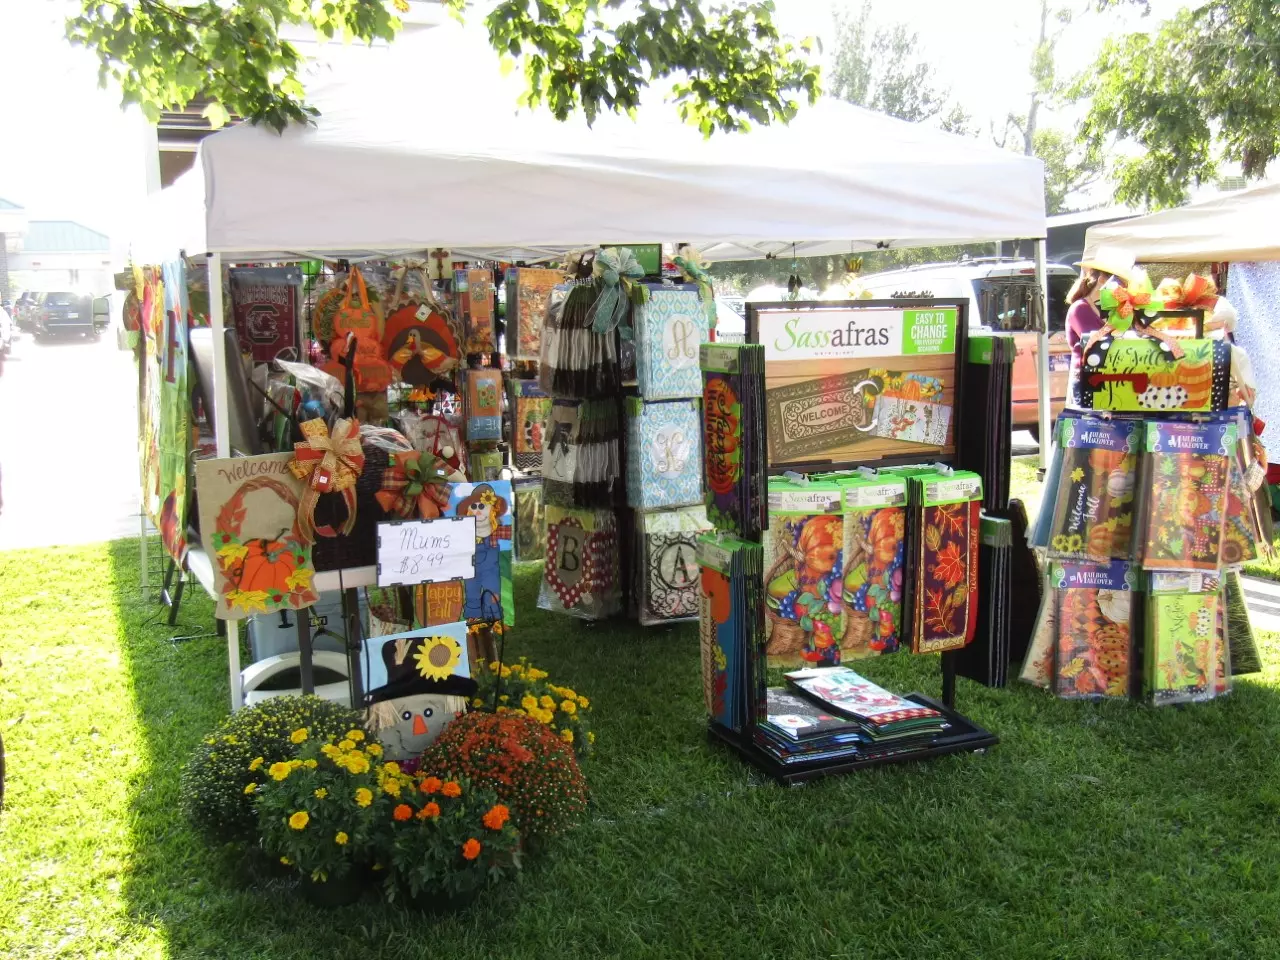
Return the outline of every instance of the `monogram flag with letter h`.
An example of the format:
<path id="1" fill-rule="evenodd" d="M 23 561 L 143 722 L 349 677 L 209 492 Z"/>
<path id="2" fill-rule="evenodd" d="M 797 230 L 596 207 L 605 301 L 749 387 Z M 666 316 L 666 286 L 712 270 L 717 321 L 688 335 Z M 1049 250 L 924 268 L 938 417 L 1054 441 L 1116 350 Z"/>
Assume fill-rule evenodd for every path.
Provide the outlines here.
<path id="1" fill-rule="evenodd" d="M 699 346 L 709 339 L 706 310 L 695 285 L 673 286 L 649 285 L 649 300 L 636 310 L 637 374 L 639 393 L 646 400 L 689 398 L 700 397 L 703 387 L 699 359 Z"/>

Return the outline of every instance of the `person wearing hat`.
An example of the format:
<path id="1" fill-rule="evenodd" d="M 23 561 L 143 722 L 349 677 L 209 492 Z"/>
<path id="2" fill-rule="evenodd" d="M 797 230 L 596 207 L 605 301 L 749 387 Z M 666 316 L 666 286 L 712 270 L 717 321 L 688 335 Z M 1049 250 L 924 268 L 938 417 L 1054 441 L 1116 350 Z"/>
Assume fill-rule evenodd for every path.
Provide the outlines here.
<path id="1" fill-rule="evenodd" d="M 1092 333 L 1101 328 L 1103 320 L 1097 304 L 1103 288 L 1115 278 L 1127 285 L 1134 266 L 1134 258 L 1120 249 L 1101 247 L 1094 256 L 1074 264 L 1082 271 L 1065 298 L 1068 308 L 1065 320 L 1067 341 L 1072 351 L 1071 369 L 1069 374 L 1070 406 L 1079 406 L 1078 385 L 1083 346 Z"/>

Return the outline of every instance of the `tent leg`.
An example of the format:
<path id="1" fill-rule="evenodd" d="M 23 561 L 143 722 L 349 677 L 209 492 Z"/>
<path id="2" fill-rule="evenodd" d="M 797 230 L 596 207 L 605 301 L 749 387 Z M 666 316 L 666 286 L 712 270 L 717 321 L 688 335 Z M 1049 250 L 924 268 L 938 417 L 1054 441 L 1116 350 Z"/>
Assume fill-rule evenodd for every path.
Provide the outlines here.
<path id="1" fill-rule="evenodd" d="M 227 368 L 228 360 L 224 332 L 225 324 L 222 294 L 222 259 L 219 253 L 211 253 L 207 263 L 211 327 L 213 336 L 214 360 L 214 427 L 217 458 L 231 457 Z"/>
<path id="2" fill-rule="evenodd" d="M 226 632 L 229 673 L 229 681 L 231 704 L 231 708 L 233 712 L 243 707 L 243 697 L 240 658 L 238 621 L 232 620 L 224 621 Z"/>
<path id="3" fill-rule="evenodd" d="M 1036 357 L 1039 419 L 1039 473 L 1042 478 L 1048 464 L 1052 416 L 1049 362 L 1048 299 L 1046 240 L 1038 238 L 1035 242 L 1035 266 L 1037 283 L 1040 289 L 1043 323 L 1038 335 Z"/>

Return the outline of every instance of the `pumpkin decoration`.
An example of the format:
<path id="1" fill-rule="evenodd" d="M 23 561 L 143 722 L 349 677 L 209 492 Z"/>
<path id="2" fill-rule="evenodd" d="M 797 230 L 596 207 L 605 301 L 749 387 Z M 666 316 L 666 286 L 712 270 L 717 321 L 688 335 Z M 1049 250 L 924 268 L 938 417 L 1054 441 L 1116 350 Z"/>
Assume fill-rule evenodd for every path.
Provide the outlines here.
<path id="1" fill-rule="evenodd" d="M 260 538 L 249 542 L 246 546 L 247 552 L 240 565 L 237 579 L 241 590 L 283 593 L 288 591 L 288 579 L 295 573 L 297 566 L 297 555 L 287 542 L 277 539 Z"/>
<path id="2" fill-rule="evenodd" d="M 833 516 L 821 516 L 806 520 L 795 543 L 801 556 L 799 571 L 801 582 L 810 582 L 820 579 L 835 568 L 838 554 L 843 546 L 843 517 Z"/>

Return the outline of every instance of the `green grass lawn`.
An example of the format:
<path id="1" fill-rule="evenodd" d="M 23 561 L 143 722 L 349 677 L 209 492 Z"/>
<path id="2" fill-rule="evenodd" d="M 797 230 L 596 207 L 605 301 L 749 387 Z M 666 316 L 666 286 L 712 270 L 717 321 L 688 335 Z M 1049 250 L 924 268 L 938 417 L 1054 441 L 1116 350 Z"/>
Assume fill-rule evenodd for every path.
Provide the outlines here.
<path id="1" fill-rule="evenodd" d="M 203 846 L 177 814 L 178 771 L 194 744 L 228 709 L 224 649 L 215 639 L 174 646 L 138 592 L 136 542 L 0 554 L 0 719 L 10 771 L 8 805 L 0 817 L 0 957 L 423 958 L 862 958 L 1276 957 L 1280 952 L 1280 643 L 1264 637 L 1268 671 L 1223 700 L 1184 710 L 1062 702 L 1022 685 L 996 692 L 959 680 L 959 706 L 1004 741 L 990 752 L 880 770 L 799 788 L 778 788 L 705 741 L 695 628 L 646 631 L 629 624 L 587 625 L 534 610 L 537 569 L 522 571 L 517 585 L 520 625 L 510 645 L 593 699 L 601 739 L 587 772 L 594 791 L 589 821 L 528 871 L 522 883 L 485 897 L 468 913 L 440 920 L 373 901 L 325 914 L 302 902 L 287 879 L 258 870 L 252 858 Z M 868 663 L 866 673 L 895 689 L 939 693 L 938 659 L 903 655 Z M 182 619 L 208 624 L 210 603 L 197 596 Z"/>

